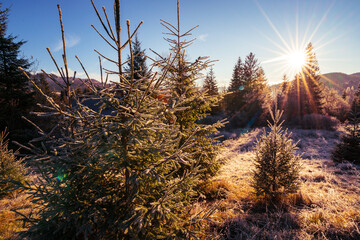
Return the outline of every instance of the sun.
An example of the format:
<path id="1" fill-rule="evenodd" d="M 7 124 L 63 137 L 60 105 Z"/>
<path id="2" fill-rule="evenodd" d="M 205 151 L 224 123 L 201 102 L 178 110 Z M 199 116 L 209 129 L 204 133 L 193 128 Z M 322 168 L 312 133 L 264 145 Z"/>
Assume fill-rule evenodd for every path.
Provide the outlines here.
<path id="1" fill-rule="evenodd" d="M 294 72 L 300 72 L 306 64 L 306 55 L 305 51 L 297 50 L 296 50 L 287 54 L 286 59 L 288 65 L 290 69 Z"/>

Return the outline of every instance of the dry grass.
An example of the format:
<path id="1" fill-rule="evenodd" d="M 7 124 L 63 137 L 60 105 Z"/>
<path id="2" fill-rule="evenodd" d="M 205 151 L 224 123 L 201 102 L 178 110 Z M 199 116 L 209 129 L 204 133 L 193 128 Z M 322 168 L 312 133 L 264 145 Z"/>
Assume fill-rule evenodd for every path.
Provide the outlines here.
<path id="1" fill-rule="evenodd" d="M 330 160 L 330 152 L 339 139 L 340 133 L 336 132 L 304 130 L 294 130 L 293 137 L 295 141 L 300 140 L 298 152 L 304 152 L 301 163 L 303 168 L 300 173 L 301 185 L 300 191 L 279 200 L 278 204 L 273 206 L 267 205 L 255 196 L 250 185 L 253 166 L 252 161 L 254 157 L 253 149 L 256 138 L 260 135 L 262 130 L 256 129 L 238 138 L 224 141 L 219 160 L 222 164 L 219 174 L 206 184 L 201 186 L 204 196 L 192 209 L 194 213 L 205 209 L 209 209 L 216 204 L 220 205 L 212 216 L 214 222 L 206 226 L 207 235 L 203 239 L 299 239 L 303 240 L 312 239 L 360 239 L 360 172 L 359 167 L 349 163 L 336 164 Z M 18 193 L 0 200 L 0 239 L 10 239 L 16 237 L 16 232 L 24 230 L 21 222 L 17 221 L 20 217 L 10 210 L 16 209 L 24 214 L 29 213 L 32 206 L 25 194 Z"/>
<path id="2" fill-rule="evenodd" d="M 300 140 L 298 152 L 303 153 L 302 162 L 302 169 L 300 176 L 302 184 L 299 192 L 288 196 L 282 199 L 274 206 L 266 205 L 252 193 L 251 182 L 252 160 L 254 156 L 253 148 L 256 137 L 260 135 L 262 130 L 256 129 L 238 138 L 225 141 L 220 158 L 223 165 L 219 173 L 205 189 L 210 195 L 217 192 L 217 187 L 221 190 L 221 198 L 211 197 L 202 205 L 206 208 L 222 200 L 221 206 L 213 216 L 215 223 L 208 228 L 210 239 L 267 239 L 360 239 L 360 172 L 359 167 L 352 164 L 334 164 L 330 159 L 331 151 L 339 139 L 340 132 L 304 130 L 294 130 L 293 137 L 295 141 Z"/>
<path id="3" fill-rule="evenodd" d="M 17 234 L 16 233 L 20 231 L 25 230 L 21 221 L 18 221 L 21 217 L 12 210 L 16 210 L 22 214 L 26 215 L 30 213 L 32 205 L 26 194 L 22 193 L 13 193 L 13 194 L 0 200 L 0 239 L 15 239 Z"/>

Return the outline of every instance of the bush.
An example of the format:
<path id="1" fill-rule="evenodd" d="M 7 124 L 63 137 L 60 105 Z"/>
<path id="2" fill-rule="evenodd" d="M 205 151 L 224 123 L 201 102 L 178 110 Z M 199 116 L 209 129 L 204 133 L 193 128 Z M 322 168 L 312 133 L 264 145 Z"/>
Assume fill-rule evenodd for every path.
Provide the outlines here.
<path id="1" fill-rule="evenodd" d="M 5 131 L 0 133 L 0 198 L 10 193 L 12 188 L 16 186 L 16 183 L 11 182 L 14 181 L 21 182 L 25 180 L 25 172 L 26 174 L 25 168 L 22 164 L 22 159 L 17 159 L 15 156 L 16 152 L 8 148 L 8 140 L 6 140 L 8 133 Z"/>
<path id="2" fill-rule="evenodd" d="M 256 195 L 261 196 L 268 200 L 272 201 L 276 199 L 281 195 L 296 192 L 299 186 L 299 163 L 300 157 L 294 153 L 296 146 L 292 141 L 289 134 L 281 129 L 282 122 L 280 122 L 282 114 L 279 110 L 275 110 L 275 113 L 271 112 L 273 123 L 269 122 L 270 132 L 268 133 L 264 133 L 260 140 L 258 140 L 256 148 L 255 169 L 253 173 L 253 179 L 252 186 L 255 190 Z"/>
<path id="3" fill-rule="evenodd" d="M 302 118 L 297 118 L 291 119 L 288 125 L 294 127 L 299 127 L 302 129 L 315 129 L 319 130 L 321 129 L 334 131 L 340 122 L 336 118 L 319 114 L 309 114 L 302 116 Z"/>

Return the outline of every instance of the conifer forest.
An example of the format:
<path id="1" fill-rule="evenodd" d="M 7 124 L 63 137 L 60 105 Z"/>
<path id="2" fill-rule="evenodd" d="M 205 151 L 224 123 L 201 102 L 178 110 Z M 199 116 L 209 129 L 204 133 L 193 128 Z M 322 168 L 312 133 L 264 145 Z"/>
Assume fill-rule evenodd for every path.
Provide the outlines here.
<path id="1" fill-rule="evenodd" d="M 146 21 L 135 22 L 126 19 L 130 13 L 141 19 L 143 11 L 140 6 L 138 12 L 127 11 L 130 0 L 112 0 L 111 9 L 100 6 L 105 2 L 98 0 L 90 0 L 86 3 L 89 8 L 80 10 L 79 14 L 95 16 L 98 22 L 86 23 L 103 43 L 93 47 L 96 58 L 85 59 L 76 53 L 74 34 L 69 31 L 72 21 L 82 21 L 79 16 L 69 19 L 65 1 L 57 5 L 50 0 L 53 13 L 51 18 L 57 22 L 58 47 L 41 46 L 53 68 L 37 66 L 37 60 L 28 56 L 24 48 L 29 42 L 21 40 L 22 32 L 11 32 L 17 22 L 10 17 L 17 10 L 16 3 L 12 7 L 5 1 L 0 1 L 0 239 L 56 240 L 159 239 L 278 239 L 332 239 L 360 239 L 360 62 L 355 62 L 358 72 L 351 74 L 336 72 L 324 73 L 322 69 L 326 62 L 321 60 L 322 46 L 319 42 L 305 39 L 302 47 L 277 58 L 288 59 L 282 64 L 291 66 L 292 72 L 279 68 L 284 77 L 275 82 L 269 80 L 268 69 L 261 52 L 257 53 L 245 46 L 245 51 L 230 51 L 234 60 L 226 82 L 220 70 L 221 60 L 194 54 L 193 44 L 206 45 L 206 36 L 197 33 L 202 26 L 197 26 L 196 17 L 189 19 L 182 7 L 185 0 L 165 1 L 173 7 L 161 16 L 156 15 L 163 36 L 157 40 L 163 42 L 167 49 L 158 49 L 147 46 L 152 37 L 141 33 Z M 280 34 L 258 1 L 254 1 L 269 23 L 276 33 Z M 225 48 L 226 43 L 218 43 L 215 48 Z M 48 31 L 40 25 L 35 31 Z M 241 31 L 241 26 L 231 31 Z M 204 7 L 195 11 L 207 11 Z M 209 56 L 215 50 L 209 48 Z M 246 42 L 246 31 L 242 35 Z"/>

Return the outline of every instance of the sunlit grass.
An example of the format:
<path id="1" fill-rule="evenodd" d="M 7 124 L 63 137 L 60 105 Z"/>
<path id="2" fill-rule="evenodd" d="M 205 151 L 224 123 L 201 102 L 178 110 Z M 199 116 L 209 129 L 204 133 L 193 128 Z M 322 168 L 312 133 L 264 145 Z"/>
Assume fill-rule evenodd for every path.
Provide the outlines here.
<path id="1" fill-rule="evenodd" d="M 31 204 L 30 200 L 26 194 L 22 193 L 14 193 L 0 200 L 0 239 L 14 239 L 19 231 L 27 230 L 25 229 L 22 222 L 21 220 L 20 222 L 21 216 L 17 214 L 12 210 L 15 210 L 22 214 L 27 215 L 30 213 L 33 205 Z"/>
<path id="2" fill-rule="evenodd" d="M 252 161 L 254 157 L 254 153 L 251 147 L 261 130 L 257 129 L 234 140 L 226 140 L 220 159 L 224 164 L 219 173 L 206 190 L 217 193 L 216 187 L 225 189 L 226 198 L 213 199 L 202 206 L 205 208 L 212 204 L 222 201 L 221 206 L 213 216 L 216 222 L 209 230 L 214 238 L 237 239 L 265 239 L 327 239 L 355 239 L 360 236 L 360 175 L 358 167 L 351 164 L 334 164 L 330 159 L 331 151 L 338 139 L 339 133 L 326 131 L 296 130 L 293 134 L 295 140 L 301 139 L 298 152 L 306 151 L 301 162 L 302 168 L 300 175 L 302 185 L 298 192 L 281 199 L 278 206 L 271 210 L 271 206 L 266 207 L 252 192 L 251 184 Z"/>

